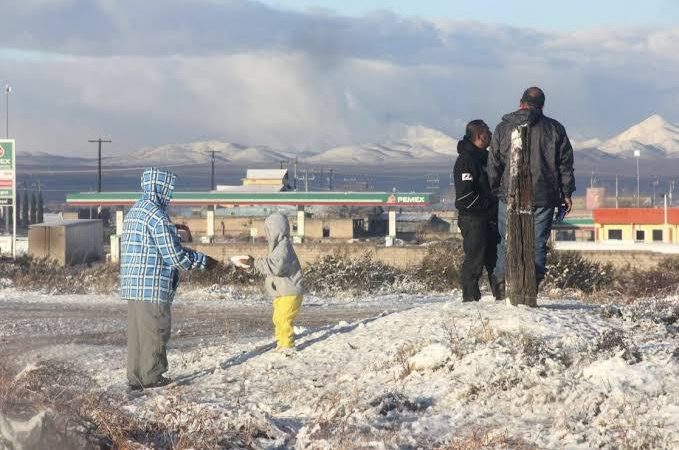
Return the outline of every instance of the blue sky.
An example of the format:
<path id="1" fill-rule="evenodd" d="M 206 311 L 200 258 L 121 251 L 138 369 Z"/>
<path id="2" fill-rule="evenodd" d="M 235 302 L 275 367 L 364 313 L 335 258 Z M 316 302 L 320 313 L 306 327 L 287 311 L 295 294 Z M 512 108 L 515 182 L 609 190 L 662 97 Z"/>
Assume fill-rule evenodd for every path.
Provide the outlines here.
<path id="1" fill-rule="evenodd" d="M 3 0 L 3 38 L 0 44 L 0 85 L 11 84 L 11 130 L 27 151 L 55 151 L 54 141 L 78 155 L 92 151 L 87 139 L 94 136 L 112 137 L 121 153 L 147 146 L 213 140 L 286 149 L 313 150 L 398 138 L 402 126 L 424 126 L 459 138 L 469 118 L 483 118 L 492 126 L 516 106 L 523 89 L 535 84 L 547 91 L 547 113 L 563 122 L 572 138 L 608 138 L 656 113 L 679 123 L 679 25 L 676 20 L 679 0 L 614 1 L 600 0 L 559 2 L 495 1 L 335 0 L 317 3 L 306 0 L 144 0 Z"/>
<path id="2" fill-rule="evenodd" d="M 571 31 L 593 27 L 663 25 L 679 23 L 679 0 L 568 0 L 564 1 L 546 0 L 541 1 L 527 0 L 335 0 L 316 1 L 306 0 L 265 0 L 268 4 L 282 8 L 291 8 L 303 11 L 310 8 L 327 8 L 340 14 L 351 15 L 362 15 L 379 10 L 388 10 L 400 15 L 417 16 L 433 19 L 441 19 L 470 20 L 552 30 Z"/>

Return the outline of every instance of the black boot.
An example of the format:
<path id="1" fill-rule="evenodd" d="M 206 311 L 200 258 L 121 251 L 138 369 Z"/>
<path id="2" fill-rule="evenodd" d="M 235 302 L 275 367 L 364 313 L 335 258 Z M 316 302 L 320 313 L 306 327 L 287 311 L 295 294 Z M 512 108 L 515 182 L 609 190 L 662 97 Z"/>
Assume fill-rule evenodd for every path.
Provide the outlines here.
<path id="1" fill-rule="evenodd" d="M 506 296 L 505 291 L 505 280 L 496 278 L 494 275 L 491 275 L 491 289 L 494 296 L 496 300 L 500 301 L 505 300 Z"/>
<path id="2" fill-rule="evenodd" d="M 463 286 L 463 297 L 462 302 L 470 302 L 479 301 L 481 296 L 480 291 L 477 284 L 476 286 Z"/>

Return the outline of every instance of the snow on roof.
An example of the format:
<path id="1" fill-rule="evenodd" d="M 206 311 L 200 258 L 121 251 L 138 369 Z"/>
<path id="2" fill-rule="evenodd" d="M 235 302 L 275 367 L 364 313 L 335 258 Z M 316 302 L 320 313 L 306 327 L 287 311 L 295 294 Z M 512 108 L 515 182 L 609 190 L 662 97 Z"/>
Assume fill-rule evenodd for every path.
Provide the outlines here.
<path id="1" fill-rule="evenodd" d="M 281 180 L 287 175 L 287 169 L 248 169 L 246 173 L 246 179 L 261 179 L 270 180 L 274 179 Z"/>
<path id="2" fill-rule="evenodd" d="M 216 192 L 235 192 L 254 193 L 258 193 L 279 192 L 284 190 L 284 184 L 270 185 L 258 185 L 254 184 L 252 185 L 216 185 Z"/>
<path id="3" fill-rule="evenodd" d="M 84 225 L 95 222 L 101 222 L 101 219 L 74 219 L 70 220 L 55 220 L 48 222 L 38 223 L 29 225 L 31 228 L 36 227 L 42 228 L 43 227 L 48 227 L 71 226 L 75 226 Z"/>

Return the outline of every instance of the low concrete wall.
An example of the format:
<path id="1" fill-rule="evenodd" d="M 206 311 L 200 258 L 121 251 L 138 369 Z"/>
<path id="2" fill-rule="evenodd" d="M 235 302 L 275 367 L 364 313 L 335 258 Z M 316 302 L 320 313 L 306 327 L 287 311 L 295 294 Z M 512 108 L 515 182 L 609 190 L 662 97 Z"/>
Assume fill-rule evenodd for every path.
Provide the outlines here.
<path id="1" fill-rule="evenodd" d="M 375 259 L 381 262 L 400 268 L 414 267 L 421 263 L 427 252 L 427 248 L 419 246 L 385 247 L 371 244 L 359 243 L 350 244 L 346 243 L 304 243 L 295 245 L 295 250 L 303 266 L 326 256 L 341 252 L 352 258 L 359 257 L 368 251 L 372 252 Z M 580 251 L 585 258 L 600 263 L 610 263 L 617 268 L 624 268 L 630 265 L 637 268 L 646 269 L 654 267 L 663 259 L 671 255 L 647 251 L 607 251 Z M 193 243 L 190 247 L 205 253 L 221 261 L 227 261 L 229 257 L 239 254 L 250 254 L 254 256 L 262 256 L 266 254 L 267 245 L 262 243 L 254 243 L 203 244 Z"/>
<path id="2" fill-rule="evenodd" d="M 426 254 L 427 250 L 425 247 L 389 247 L 360 244 L 336 244 L 332 243 L 324 244 L 315 243 L 311 244 L 295 244 L 294 248 L 303 266 L 313 262 L 327 255 L 331 255 L 341 251 L 351 258 L 358 258 L 366 252 L 371 251 L 374 259 L 395 267 L 404 268 L 413 267 L 419 264 Z M 193 243 L 190 247 L 221 261 L 227 261 L 231 256 L 241 254 L 250 254 L 254 256 L 264 256 L 268 248 L 266 244 L 255 243 L 201 244 Z"/>
<path id="3" fill-rule="evenodd" d="M 611 264 L 616 268 L 624 268 L 628 266 L 641 269 L 649 269 L 655 267 L 661 260 L 674 255 L 645 251 L 579 251 L 585 259 L 604 264 Z"/>

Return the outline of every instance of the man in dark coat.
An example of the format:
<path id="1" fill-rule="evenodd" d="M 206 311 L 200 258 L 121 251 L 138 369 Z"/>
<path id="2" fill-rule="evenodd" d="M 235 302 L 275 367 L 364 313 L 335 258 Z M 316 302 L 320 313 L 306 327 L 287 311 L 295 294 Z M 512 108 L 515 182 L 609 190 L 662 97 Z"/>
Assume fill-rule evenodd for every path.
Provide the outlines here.
<path id="1" fill-rule="evenodd" d="M 488 162 L 488 174 L 491 190 L 499 198 L 498 221 L 501 240 L 497 253 L 497 261 L 494 274 L 498 282 L 498 294 L 504 298 L 506 214 L 512 132 L 522 126 L 528 126 L 530 135 L 530 167 L 533 189 L 534 237 L 534 255 L 537 284 L 545 277 L 546 255 L 546 247 L 551 231 L 555 209 L 563 204 L 566 214 L 572 209 L 571 195 L 575 190 L 573 167 L 573 150 L 564 127 L 559 122 L 544 115 L 545 94 L 539 87 L 530 87 L 524 93 L 519 104 L 519 110 L 505 115 L 493 134 Z"/>
<path id="2" fill-rule="evenodd" d="M 481 296 L 479 288 L 479 280 L 485 266 L 492 287 L 496 284 L 492 274 L 496 261 L 496 248 L 498 240 L 497 217 L 497 205 L 496 200 L 490 189 L 487 173 L 488 146 L 491 140 L 490 128 L 481 120 L 475 120 L 467 124 L 465 137 L 458 142 L 458 156 L 454 168 L 454 178 L 456 194 L 455 206 L 458 210 L 458 226 L 462 232 L 465 257 L 462 265 L 461 278 L 463 290 L 463 302 L 478 301 Z"/>

